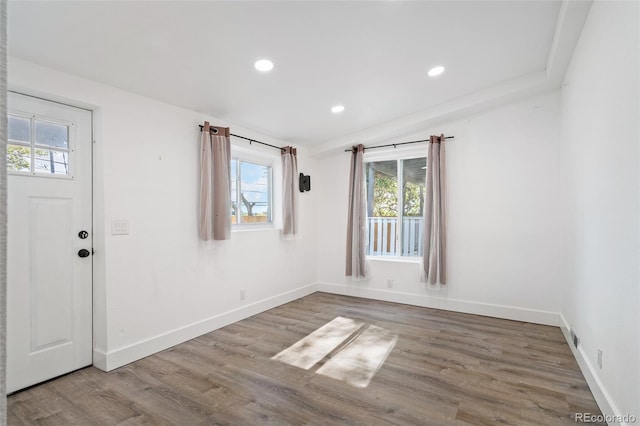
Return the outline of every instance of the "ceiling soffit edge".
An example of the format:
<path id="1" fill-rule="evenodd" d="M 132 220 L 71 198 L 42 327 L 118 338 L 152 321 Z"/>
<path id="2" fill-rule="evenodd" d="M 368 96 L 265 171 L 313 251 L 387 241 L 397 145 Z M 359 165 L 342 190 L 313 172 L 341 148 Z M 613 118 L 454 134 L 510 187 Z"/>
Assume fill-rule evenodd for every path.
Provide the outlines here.
<path id="1" fill-rule="evenodd" d="M 453 100 L 410 115 L 386 122 L 355 133 L 330 140 L 311 150 L 311 154 L 318 157 L 342 150 L 346 147 L 359 143 L 368 144 L 385 143 L 411 133 L 426 129 L 427 127 L 447 121 L 451 121 L 481 111 L 552 89 L 544 71 L 538 71 Z"/>

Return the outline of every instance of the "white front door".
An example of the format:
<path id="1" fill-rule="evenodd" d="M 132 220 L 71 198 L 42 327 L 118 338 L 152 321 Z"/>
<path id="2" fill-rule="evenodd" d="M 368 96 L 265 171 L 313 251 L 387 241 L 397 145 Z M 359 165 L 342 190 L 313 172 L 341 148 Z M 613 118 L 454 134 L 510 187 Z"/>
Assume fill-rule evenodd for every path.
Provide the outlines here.
<path id="1" fill-rule="evenodd" d="M 90 111 L 10 92 L 8 96 L 8 140 L 7 151 L 8 185 L 7 332 L 7 391 L 12 392 L 92 364 L 92 189 L 92 116 Z"/>

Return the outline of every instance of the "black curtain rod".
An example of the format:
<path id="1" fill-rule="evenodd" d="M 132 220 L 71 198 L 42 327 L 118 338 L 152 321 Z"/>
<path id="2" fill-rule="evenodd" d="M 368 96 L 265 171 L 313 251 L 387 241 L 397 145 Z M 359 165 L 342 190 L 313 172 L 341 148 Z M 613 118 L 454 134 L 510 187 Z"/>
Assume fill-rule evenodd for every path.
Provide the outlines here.
<path id="1" fill-rule="evenodd" d="M 415 143 L 430 142 L 430 139 L 423 139 L 425 140 L 420 140 L 405 142 L 382 145 L 369 147 L 364 147 L 365 151 L 367 150 L 380 148 L 387 147 L 393 147 L 395 148 L 400 145 L 413 144 Z M 454 139 L 454 136 L 448 136 L 444 138 L 447 139 Z M 352 152 L 352 149 L 345 149 L 345 152 Z"/>
<path id="2" fill-rule="evenodd" d="M 256 143 L 270 147 L 277 149 L 281 151 L 285 151 L 285 148 L 276 146 L 274 145 L 263 142 L 253 139 L 238 135 L 230 133 L 230 136 L 234 136 L 234 137 L 243 139 L 249 141 L 250 144 L 255 142 Z M 204 127 L 203 125 L 199 125 L 201 132 Z M 211 126 L 212 129 L 216 126 Z"/>

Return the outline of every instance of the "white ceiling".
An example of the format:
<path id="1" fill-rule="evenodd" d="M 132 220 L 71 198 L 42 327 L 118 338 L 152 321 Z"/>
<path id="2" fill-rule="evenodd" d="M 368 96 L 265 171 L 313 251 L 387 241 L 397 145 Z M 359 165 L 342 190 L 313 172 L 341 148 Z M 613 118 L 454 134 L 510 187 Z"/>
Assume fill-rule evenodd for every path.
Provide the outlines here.
<path id="1" fill-rule="evenodd" d="M 317 147 L 338 144 L 384 123 L 398 123 L 426 112 L 449 111 L 454 103 L 495 93 L 507 87 L 523 92 L 543 75 L 549 80 L 549 62 L 567 63 L 583 22 L 570 26 L 568 48 L 561 38 L 567 39 L 568 1 L 411 1 L 369 1 L 338 2 L 320 1 L 113 2 L 9 1 L 8 23 L 10 55 L 223 119 L 295 144 Z M 276 64 L 273 71 L 265 75 L 252 68 L 255 60 L 268 57 Z M 446 73 L 434 79 L 427 77 L 427 69 L 438 64 L 446 66 Z M 330 107 L 341 102 L 347 109 L 340 115 L 330 113 Z"/>

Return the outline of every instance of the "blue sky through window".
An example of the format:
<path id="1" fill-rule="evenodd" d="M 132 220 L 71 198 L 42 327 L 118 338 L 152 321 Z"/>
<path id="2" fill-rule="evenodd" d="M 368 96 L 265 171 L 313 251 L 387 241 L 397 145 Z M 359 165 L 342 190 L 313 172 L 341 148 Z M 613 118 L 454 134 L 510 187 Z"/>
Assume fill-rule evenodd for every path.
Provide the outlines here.
<path id="1" fill-rule="evenodd" d="M 245 162 L 241 162 L 241 193 L 249 203 L 255 203 L 252 210 L 253 215 L 267 215 L 269 200 L 269 167 L 252 163 Z M 243 207 L 243 215 L 246 214 L 246 208 Z"/>
<path id="2" fill-rule="evenodd" d="M 232 177 L 231 188 L 231 193 L 232 203 L 234 207 L 232 214 L 235 215 L 235 206 L 238 206 L 242 217 L 254 216 L 255 220 L 249 220 L 249 222 L 265 222 L 270 221 L 270 190 L 270 173 L 271 167 L 244 161 L 234 158 L 231 164 L 231 173 Z M 262 216 L 262 220 L 257 218 Z"/>

